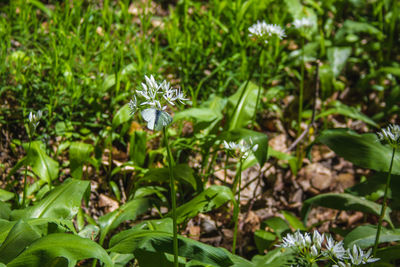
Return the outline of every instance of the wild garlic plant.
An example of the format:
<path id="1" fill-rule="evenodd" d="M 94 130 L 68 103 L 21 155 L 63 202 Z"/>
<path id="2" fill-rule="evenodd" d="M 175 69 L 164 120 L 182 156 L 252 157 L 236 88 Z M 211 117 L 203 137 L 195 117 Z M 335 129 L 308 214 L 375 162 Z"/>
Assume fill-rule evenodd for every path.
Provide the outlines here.
<path id="1" fill-rule="evenodd" d="M 178 231 L 176 209 L 176 200 L 175 181 L 173 173 L 173 160 L 168 140 L 168 135 L 167 128 L 172 122 L 172 117 L 166 110 L 168 104 L 174 106 L 178 102 L 183 104 L 188 100 L 180 89 L 174 89 L 171 87 L 169 82 L 164 81 L 160 83 L 157 82 L 152 75 L 149 77 L 145 75 L 145 83 L 142 83 L 142 90 L 136 90 L 135 94 L 129 104 L 131 115 L 133 115 L 139 110 L 142 117 L 147 123 L 147 128 L 150 130 L 163 131 L 163 139 L 166 147 L 170 182 L 172 214 L 173 220 L 173 240 L 174 262 L 174 266 L 178 267 L 178 241 L 177 237 Z"/>
<path id="2" fill-rule="evenodd" d="M 42 118 L 43 114 L 41 110 L 40 110 L 36 113 L 30 112 L 28 116 L 28 120 L 27 131 L 29 139 L 29 143 L 27 153 L 29 156 L 32 140 L 35 134 L 41 118 Z M 25 168 L 24 179 L 23 194 L 21 206 L 24 207 L 25 205 L 27 194 L 27 168 L 28 160 L 25 160 Z"/>
<path id="3" fill-rule="evenodd" d="M 259 45 L 259 49 L 260 49 L 258 58 L 260 70 L 259 87 L 257 95 L 256 105 L 256 112 L 258 109 L 259 104 L 261 91 L 264 80 L 265 58 L 266 56 L 273 55 L 273 58 L 268 58 L 269 62 L 275 62 L 278 55 L 279 49 L 279 44 L 280 40 L 286 37 L 285 30 L 281 26 L 274 24 L 268 24 L 264 21 L 259 21 L 248 28 L 249 33 L 249 37 L 255 40 Z M 266 48 L 269 50 L 273 50 L 274 52 L 265 53 Z M 250 76 L 246 84 L 247 85 L 251 78 Z M 254 120 L 257 113 L 255 112 L 253 119 Z M 251 75 L 255 72 L 253 71 L 249 74 Z M 273 41 L 271 46 L 271 40 Z"/>
<path id="4" fill-rule="evenodd" d="M 250 138 L 248 142 L 242 139 L 238 143 L 223 141 L 224 148 L 231 152 L 232 156 L 239 161 L 239 165 L 233 184 L 232 189 L 234 196 L 238 191 L 238 195 L 236 205 L 235 204 L 233 219 L 234 217 L 234 231 L 232 249 L 232 253 L 235 253 L 236 247 L 237 236 L 238 228 L 238 218 L 240 210 L 240 204 L 241 182 L 242 163 L 249 157 L 250 153 L 257 151 L 258 147 L 258 144 L 254 144 Z"/>
<path id="5" fill-rule="evenodd" d="M 380 141 L 385 142 L 391 146 L 392 150 L 392 154 L 389 168 L 386 182 L 385 187 L 383 203 L 382 203 L 380 216 L 379 218 L 374 247 L 373 253 L 374 257 L 376 254 L 379 242 L 382 225 L 384 217 L 387 207 L 387 196 L 390 185 L 392 168 L 393 166 L 395 154 L 397 149 L 400 148 L 400 126 L 391 124 L 386 128 L 383 129 L 379 132 L 377 134 Z"/>
<path id="6" fill-rule="evenodd" d="M 299 95 L 298 106 L 298 120 L 297 125 L 298 123 L 297 135 L 300 136 L 302 131 L 301 126 L 303 109 L 304 87 L 305 55 L 304 51 L 304 47 L 305 39 L 311 28 L 314 27 L 314 22 L 310 19 L 312 18 L 305 17 L 293 20 L 293 25 L 301 35 L 301 43 L 300 47 L 301 51 L 300 76 L 301 76 L 300 81 Z M 302 161 L 301 159 L 302 155 L 298 145 L 296 152 L 298 160 L 299 169 Z"/>
<path id="7" fill-rule="evenodd" d="M 283 249 L 290 249 L 296 256 L 297 266 L 312 266 L 315 262 L 328 261 L 332 267 L 349 267 L 378 261 L 379 259 L 371 256 L 372 248 L 365 252 L 355 244 L 351 249 L 345 249 L 342 241 L 335 241 L 331 236 L 322 234 L 320 234 L 316 229 L 312 235 L 306 232 L 302 234 L 299 230 L 293 234 L 289 234 L 284 237 L 280 246 Z"/>

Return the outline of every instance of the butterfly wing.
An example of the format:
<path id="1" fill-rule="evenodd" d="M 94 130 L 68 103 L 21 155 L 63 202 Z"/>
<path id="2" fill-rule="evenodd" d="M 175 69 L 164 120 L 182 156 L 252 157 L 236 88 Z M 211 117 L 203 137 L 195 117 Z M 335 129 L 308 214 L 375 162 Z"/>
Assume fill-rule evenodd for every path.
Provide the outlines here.
<path id="1" fill-rule="evenodd" d="M 158 110 L 154 108 L 150 108 L 143 110 L 141 113 L 142 117 L 147 123 L 147 128 L 151 130 L 154 130 L 156 125 L 157 115 Z"/>
<path id="2" fill-rule="evenodd" d="M 155 125 L 155 129 L 157 130 L 161 130 L 165 127 L 169 125 L 172 121 L 173 120 L 171 116 L 166 112 L 165 111 L 157 110 Z"/>

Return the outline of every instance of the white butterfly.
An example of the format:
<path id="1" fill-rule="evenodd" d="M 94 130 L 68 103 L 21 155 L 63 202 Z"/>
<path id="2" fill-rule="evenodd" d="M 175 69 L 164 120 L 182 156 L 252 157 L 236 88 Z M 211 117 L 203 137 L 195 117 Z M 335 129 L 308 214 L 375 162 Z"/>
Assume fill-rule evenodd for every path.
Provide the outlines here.
<path id="1" fill-rule="evenodd" d="M 147 128 L 151 130 L 161 130 L 164 128 L 163 127 L 167 126 L 171 123 L 173 119 L 172 118 L 167 112 L 153 108 L 149 108 L 142 111 L 141 114 L 143 118 L 147 123 Z"/>

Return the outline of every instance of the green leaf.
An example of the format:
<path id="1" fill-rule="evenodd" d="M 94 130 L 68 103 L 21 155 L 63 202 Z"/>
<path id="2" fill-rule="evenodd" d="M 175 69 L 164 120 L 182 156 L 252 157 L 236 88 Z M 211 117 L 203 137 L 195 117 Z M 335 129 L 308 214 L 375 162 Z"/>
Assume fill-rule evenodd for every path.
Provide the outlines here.
<path id="1" fill-rule="evenodd" d="M 370 36 L 376 36 L 380 41 L 383 37 L 384 39 L 384 34 L 378 29 L 371 25 L 371 23 L 363 22 L 359 22 L 350 20 L 346 20 L 338 31 L 335 36 L 335 39 L 337 42 L 341 42 L 345 41 L 345 37 L 348 35 L 352 35 L 356 34 L 365 33 L 369 35 Z"/>
<path id="2" fill-rule="evenodd" d="M 33 172 L 41 179 L 45 181 L 49 184 L 58 177 L 59 167 L 58 162 L 49 157 L 46 153 L 44 148 L 44 144 L 40 141 L 32 141 L 27 157 L 28 163 L 32 168 Z M 28 149 L 29 144 L 25 144 L 25 149 Z"/>
<path id="3" fill-rule="evenodd" d="M 272 217 L 265 220 L 261 223 L 261 229 L 263 229 L 267 226 L 271 229 L 272 229 L 275 234 L 281 239 L 283 234 L 288 233 L 286 232 L 291 232 L 291 230 L 287 222 L 281 218 L 279 217 Z"/>
<path id="4" fill-rule="evenodd" d="M 114 229 L 119 226 L 123 222 L 129 220 L 135 220 L 138 215 L 142 214 L 147 211 L 150 206 L 151 208 L 151 203 L 150 199 L 146 198 L 142 198 L 140 199 L 134 199 L 126 203 L 117 209 L 99 218 L 98 222 L 101 229 L 100 242 L 101 244 L 108 233 L 108 232 Z"/>
<path id="5" fill-rule="evenodd" d="M 131 119 L 129 104 L 127 103 L 118 110 L 114 117 L 112 121 L 112 128 L 114 129 L 124 123 L 125 123 Z"/>
<path id="6" fill-rule="evenodd" d="M 262 230 L 258 229 L 260 230 L 256 230 L 254 234 L 254 240 L 259 253 L 264 253 L 265 250 L 270 248 L 275 242 L 277 240 L 277 236 L 274 234 L 270 232 L 264 231 L 266 230 Z"/>
<path id="7" fill-rule="evenodd" d="M 11 212 L 11 210 L 8 204 L 7 204 L 2 201 L 0 201 L 0 219 L 4 219 L 8 220 L 10 216 Z"/>
<path id="8" fill-rule="evenodd" d="M 378 141 L 378 137 L 374 134 L 362 134 L 360 135 L 350 130 L 341 129 L 324 130 L 318 138 L 317 138 L 315 142 L 325 144 L 337 154 L 347 160 L 361 167 L 383 172 L 388 172 L 393 149 L 388 146 L 383 145 Z M 393 164 L 392 173 L 400 175 L 400 164 Z M 394 162 L 400 162 L 400 153 L 396 153 Z"/>
<path id="9" fill-rule="evenodd" d="M 71 219 L 78 213 L 79 208 L 81 205 L 81 201 L 86 191 L 88 190 L 90 183 L 89 181 L 85 181 L 72 179 L 67 179 L 62 185 L 58 186 L 49 192 L 48 195 L 33 206 L 20 210 L 13 210 L 11 214 L 12 219 L 42 218 Z"/>
<path id="10" fill-rule="evenodd" d="M 90 161 L 90 156 L 93 150 L 93 146 L 92 145 L 80 142 L 74 142 L 70 145 L 69 152 L 70 166 L 71 172 L 71 176 L 76 179 L 80 179 L 82 178 L 83 170 L 83 165 L 88 162 Z"/>
<path id="11" fill-rule="evenodd" d="M 107 266 L 113 266 L 111 259 L 105 250 L 99 245 L 92 240 L 80 237 L 72 234 L 57 233 L 48 235 L 37 240 L 33 243 L 21 254 L 7 265 L 9 267 L 31 267 L 52 266 L 52 265 L 56 259 L 61 257 L 68 260 L 68 266 L 72 267 L 76 265 L 77 261 L 90 258 L 95 258 L 100 260 Z"/>
<path id="12" fill-rule="evenodd" d="M 393 245 L 395 246 L 390 246 L 382 248 L 377 251 L 377 253 L 376 257 L 381 259 L 382 260 L 389 261 L 393 260 L 400 259 L 400 245 Z M 393 266 L 392 264 L 391 266 Z"/>
<path id="13" fill-rule="evenodd" d="M 13 198 L 14 197 L 14 193 L 1 189 L 0 190 L 0 201 L 7 201 Z"/>
<path id="14" fill-rule="evenodd" d="M 354 107 L 351 107 L 344 104 L 339 101 L 334 101 L 329 104 L 332 108 L 330 108 L 321 113 L 316 116 L 316 119 L 320 118 L 325 117 L 332 114 L 339 114 L 351 118 L 362 121 L 374 127 L 379 127 L 374 121 Z"/>
<path id="15" fill-rule="evenodd" d="M 325 194 L 321 194 L 311 198 L 304 201 L 303 206 L 301 213 L 304 221 L 306 222 L 307 220 L 308 213 L 313 205 L 315 205 L 334 209 L 343 210 L 361 211 L 362 212 L 372 214 L 379 216 L 381 209 L 381 205 L 363 198 L 344 193 L 329 193 Z M 391 224 L 390 215 L 391 209 L 387 207 L 384 219 Z"/>
<path id="16" fill-rule="evenodd" d="M 288 222 L 290 226 L 294 228 L 295 230 L 299 230 L 306 231 L 306 228 L 302 222 L 292 213 L 287 211 L 283 211 L 281 212 L 284 217 Z"/>
<path id="17" fill-rule="evenodd" d="M 293 255 L 292 250 L 283 250 L 279 248 L 277 248 L 264 255 L 257 255 L 252 258 L 252 262 L 254 265 L 254 267 L 277 267 L 294 265 L 295 263 L 295 255 Z"/>
<path id="18" fill-rule="evenodd" d="M 139 166 L 143 167 L 145 162 L 146 156 L 147 146 L 146 148 L 147 135 L 145 131 L 134 131 L 130 136 L 130 141 L 129 152 L 130 160 L 131 160 L 138 166 Z"/>
<path id="19" fill-rule="evenodd" d="M 192 186 L 194 190 L 197 190 L 197 185 L 196 180 L 193 175 L 193 170 L 189 165 L 185 164 L 177 164 L 177 165 L 173 167 L 173 173 L 176 180 L 180 181 Z M 147 182 L 169 182 L 169 172 L 168 168 L 153 168 L 155 169 L 150 169 L 143 177 L 139 179 L 138 183 Z"/>
<path id="20" fill-rule="evenodd" d="M 229 201 L 235 201 L 232 192 L 229 188 L 224 186 L 213 185 L 204 191 L 188 202 L 178 207 L 176 211 L 177 215 L 177 220 L 178 224 L 184 222 L 200 213 L 205 213 L 215 209 L 219 207 Z M 167 214 L 170 216 L 172 213 Z"/>
<path id="21" fill-rule="evenodd" d="M 229 125 L 228 129 L 230 130 L 242 128 L 246 126 L 250 123 L 253 118 L 256 111 L 255 109 L 256 107 L 257 96 L 259 88 L 257 85 L 251 82 L 247 83 L 249 84 L 245 88 L 246 82 L 241 85 L 241 86 L 235 94 L 228 98 Z M 262 88 L 259 89 L 262 90 Z"/>
<path id="22" fill-rule="evenodd" d="M 19 220 L 12 228 L 9 232 L 6 238 L 0 247 L 0 262 L 6 263 L 6 264 L 13 260 L 17 256 L 28 246 L 34 241 L 40 238 L 42 236 L 27 223 Z"/>
<path id="23" fill-rule="evenodd" d="M 319 76 L 321 84 L 321 98 L 325 100 L 332 95 L 333 91 L 333 86 L 334 76 L 332 68 L 328 65 L 324 64 L 319 69 Z"/>
<path id="24" fill-rule="evenodd" d="M 144 250 L 149 252 L 173 254 L 173 234 L 164 232 L 157 231 L 139 230 L 134 229 L 123 231 L 111 238 L 109 251 L 121 253 L 125 254 L 130 253 L 135 253 L 139 250 Z M 222 249 L 210 246 L 194 240 L 180 236 L 178 238 L 179 256 L 200 261 L 200 262 L 223 267 L 224 266 L 231 266 L 233 263 L 228 254 Z"/>
<path id="25" fill-rule="evenodd" d="M 220 140 L 231 141 L 236 142 L 243 139 L 247 142 L 251 139 L 253 143 L 258 145 L 258 149 L 253 153 L 261 167 L 263 166 L 267 159 L 268 153 L 268 137 L 266 134 L 242 128 L 243 129 L 236 129 L 224 132 L 220 134 L 219 138 Z"/>
<path id="26" fill-rule="evenodd" d="M 374 245 L 376 236 L 377 226 L 371 225 L 364 225 L 356 228 L 349 233 L 344 239 L 344 243 L 345 247 L 350 248 L 355 244 L 364 249 L 370 247 Z M 400 240 L 400 229 L 390 230 L 382 226 L 379 242 L 380 243 L 392 242 Z"/>
<path id="27" fill-rule="evenodd" d="M 50 18 L 53 16 L 53 11 L 47 7 L 45 6 L 47 5 L 45 5 L 39 1 L 35 0 L 28 0 L 27 2 L 31 4 L 42 11 Z"/>
<path id="28" fill-rule="evenodd" d="M 351 54 L 352 50 L 350 47 L 331 47 L 327 49 L 327 53 L 328 59 L 334 75 L 336 78 L 340 73 L 341 71 L 344 67 L 347 61 L 347 60 Z"/>

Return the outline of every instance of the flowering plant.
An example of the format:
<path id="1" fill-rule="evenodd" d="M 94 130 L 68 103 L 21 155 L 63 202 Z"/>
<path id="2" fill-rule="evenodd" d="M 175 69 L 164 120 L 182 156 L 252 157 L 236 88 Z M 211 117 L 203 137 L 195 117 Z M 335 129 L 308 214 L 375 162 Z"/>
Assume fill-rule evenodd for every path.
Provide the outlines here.
<path id="1" fill-rule="evenodd" d="M 136 95 L 130 100 L 129 105 L 132 115 L 136 113 L 136 111 L 141 110 L 141 114 L 143 118 L 147 123 L 147 128 L 151 130 L 161 130 L 172 122 L 172 118 L 170 114 L 165 111 L 168 104 L 175 106 L 176 101 L 184 104 L 184 101 L 187 101 L 183 93 L 180 89 L 174 89 L 171 87 L 169 82 L 164 81 L 158 84 L 152 75 L 149 77 L 145 75 L 145 83 L 142 83 L 142 90 L 136 90 Z M 142 99 L 138 106 L 137 96 Z"/>
<path id="2" fill-rule="evenodd" d="M 264 41 L 266 43 L 268 43 L 268 39 L 274 35 L 281 39 L 287 35 L 285 35 L 285 31 L 281 26 L 274 24 L 268 24 L 264 21 L 257 21 L 257 23 L 248 28 L 250 37 L 255 37 L 256 39 L 260 39 Z"/>
<path id="3" fill-rule="evenodd" d="M 299 261 L 305 263 L 313 263 L 319 261 L 324 261 L 328 260 L 331 261 L 333 267 L 338 267 L 357 266 L 363 264 L 370 263 L 380 260 L 371 256 L 372 248 L 365 252 L 357 245 L 353 245 L 352 249 L 345 249 L 342 241 L 337 242 L 330 236 L 325 236 L 317 231 L 315 230 L 312 237 L 308 232 L 302 233 L 298 231 L 293 234 L 289 234 L 283 238 L 283 242 L 279 247 L 292 249 L 294 253 L 296 253 Z"/>

